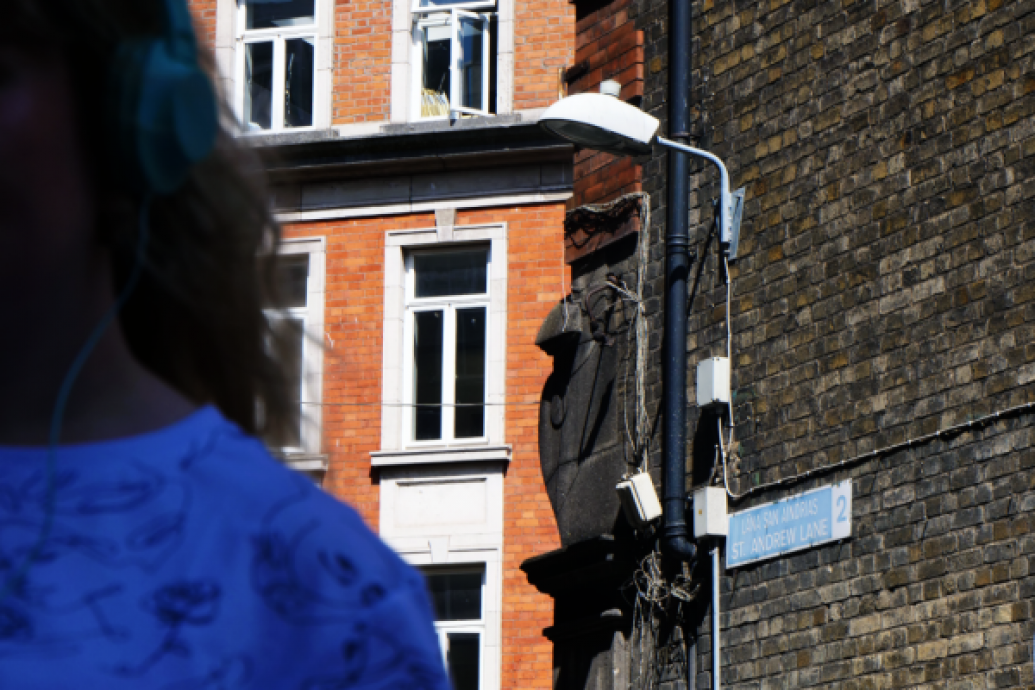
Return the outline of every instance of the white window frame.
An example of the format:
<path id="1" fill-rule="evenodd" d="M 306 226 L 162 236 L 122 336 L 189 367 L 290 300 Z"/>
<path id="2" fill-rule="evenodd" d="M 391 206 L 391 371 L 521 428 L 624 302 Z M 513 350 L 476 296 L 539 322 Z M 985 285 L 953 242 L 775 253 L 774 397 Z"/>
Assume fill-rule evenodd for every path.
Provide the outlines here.
<path id="1" fill-rule="evenodd" d="M 486 311 L 486 389 L 483 393 L 483 400 L 488 396 L 488 336 L 491 332 L 491 283 L 488 279 L 491 260 L 491 249 L 483 245 L 463 245 L 437 248 L 430 250 L 413 250 L 406 252 L 406 317 L 403 336 L 405 347 L 403 376 L 410 384 L 404 388 L 404 405 L 409 412 L 404 417 L 404 441 L 406 446 L 415 448 L 446 445 L 481 445 L 487 442 L 487 405 L 483 413 L 483 435 L 476 437 L 455 438 L 456 314 L 457 310 L 470 307 L 484 307 Z M 414 398 L 414 323 L 415 313 L 438 311 L 443 312 L 443 341 L 441 438 L 432 440 L 420 441 L 415 439 L 414 421 L 416 406 Z M 445 253 L 484 248 L 487 256 L 486 276 L 487 280 L 486 293 L 471 295 L 454 295 L 426 298 L 415 298 L 415 281 L 414 258 L 418 253 Z"/>
<path id="2" fill-rule="evenodd" d="M 315 0 L 313 24 L 269 29 L 245 30 L 247 5 L 239 0 L 220 0 L 217 9 L 216 48 L 217 63 L 223 78 L 224 91 L 232 98 L 235 112 L 243 128 L 241 134 L 251 136 L 311 131 L 330 127 L 333 77 L 334 0 Z M 274 41 L 273 69 L 273 92 L 283 94 L 285 40 L 305 37 L 314 39 L 314 79 L 313 122 L 311 126 L 284 128 L 283 123 L 283 98 L 273 97 L 271 105 L 271 129 L 249 130 L 244 120 L 246 44 L 251 43 Z"/>
<path id="3" fill-rule="evenodd" d="M 314 456 L 321 453 L 322 444 L 323 359 L 326 247 L 326 238 L 286 239 L 282 241 L 279 255 L 309 254 L 309 270 L 306 295 L 306 307 L 283 309 L 279 313 L 303 319 L 305 337 L 303 343 L 300 401 L 300 429 L 301 443 L 299 447 L 276 448 L 270 449 L 290 459 L 299 456 Z M 269 318 L 280 318 L 277 310 L 267 310 Z"/>
<path id="4" fill-rule="evenodd" d="M 487 16 L 495 16 L 497 28 L 497 53 L 495 58 L 496 86 L 495 114 L 502 115 L 513 113 L 514 47 L 514 0 L 482 0 L 452 3 L 444 6 L 420 8 L 418 0 L 393 0 L 392 78 L 391 83 L 391 121 L 398 123 L 447 119 L 447 116 L 421 117 L 421 96 L 423 60 L 421 44 L 421 28 L 434 20 L 436 14 L 440 15 L 439 22 L 451 22 L 456 11 L 488 11 Z M 459 89 L 455 88 L 457 69 L 451 69 L 451 117 L 462 114 L 486 116 L 493 105 L 489 100 L 489 75 L 492 70 L 488 55 L 484 58 L 483 81 L 484 111 L 465 108 L 458 110 Z M 451 57 L 455 63 L 458 52 L 454 44 Z M 486 40 L 482 49 L 488 54 L 490 41 Z M 457 42 L 457 32 L 452 30 L 453 43 Z"/>
<path id="5" fill-rule="evenodd" d="M 448 661 L 448 633 L 477 633 L 479 637 L 479 682 L 480 690 L 484 689 L 486 685 L 486 637 L 487 633 L 486 616 L 486 596 L 488 592 L 487 579 L 487 570 L 484 563 L 476 563 L 446 567 L 442 568 L 429 566 L 421 567 L 421 571 L 425 576 L 430 573 L 441 574 L 459 574 L 478 573 L 482 576 L 480 597 L 481 605 L 480 616 L 477 620 L 435 621 L 434 625 L 444 666 Z"/>
<path id="6" fill-rule="evenodd" d="M 486 225 L 437 228 L 388 232 L 385 244 L 385 313 L 383 337 L 382 451 L 425 451 L 500 446 L 504 443 L 506 358 L 507 224 Z M 461 250 L 474 245 L 488 246 L 488 276 L 486 353 L 485 436 L 474 439 L 442 439 L 434 441 L 414 441 L 412 430 L 413 374 L 412 361 L 412 326 L 409 296 L 414 293 L 406 281 L 412 280 L 412 272 L 407 270 L 408 255 L 423 249 Z M 485 304 L 487 296 L 476 296 L 469 304 Z M 465 298 L 457 297 L 457 305 Z"/>
<path id="7" fill-rule="evenodd" d="M 408 563 L 419 568 L 429 567 L 456 572 L 475 568 L 484 572 L 482 596 L 480 690 L 499 690 L 501 686 L 502 654 L 503 556 L 503 530 L 504 476 L 506 455 L 500 453 L 492 461 L 452 464 L 440 454 L 437 463 L 426 465 L 393 465 L 379 467 L 380 482 L 379 527 L 381 537 Z M 413 512 L 414 508 L 400 491 L 421 486 L 432 492 L 435 487 L 455 482 L 484 487 L 486 510 L 481 521 L 468 522 L 441 515 L 427 521 L 400 519 L 402 515 Z M 462 626 L 473 628 L 470 621 L 455 621 L 450 631 L 459 631 Z"/>
<path id="8" fill-rule="evenodd" d="M 422 7 L 419 0 L 414 0 L 410 11 L 415 14 L 424 14 L 448 11 L 452 9 L 473 10 L 495 10 L 497 6 L 496 0 L 458 0 L 454 2 L 444 3 Z"/>
<path id="9" fill-rule="evenodd" d="M 455 8 L 451 10 L 451 34 L 453 66 L 451 73 L 451 112 L 475 115 L 488 115 L 490 106 L 489 99 L 490 91 L 489 76 L 491 72 L 490 57 L 490 22 L 491 18 L 489 14 L 479 14 Z M 462 46 L 460 39 L 460 20 L 464 18 L 482 22 L 482 108 L 471 108 L 460 105 L 461 92 L 459 63 L 461 58 Z"/>
<path id="10" fill-rule="evenodd" d="M 455 6 L 447 10 L 436 8 L 432 11 L 425 11 L 422 16 L 414 13 L 414 44 L 417 57 L 414 67 L 415 119 L 427 121 L 451 119 L 461 114 L 481 116 L 488 116 L 491 105 L 489 101 L 490 93 L 489 76 L 491 72 L 490 57 L 490 22 L 494 13 L 475 13 Z M 420 94 L 423 82 L 423 62 L 422 37 L 423 30 L 429 26 L 450 26 L 451 57 L 450 74 L 450 114 L 446 116 L 422 116 Z M 466 19 L 481 22 L 483 34 L 482 47 L 482 108 L 473 108 L 460 105 L 460 71 L 459 66 L 462 49 L 460 38 L 460 19 Z"/>

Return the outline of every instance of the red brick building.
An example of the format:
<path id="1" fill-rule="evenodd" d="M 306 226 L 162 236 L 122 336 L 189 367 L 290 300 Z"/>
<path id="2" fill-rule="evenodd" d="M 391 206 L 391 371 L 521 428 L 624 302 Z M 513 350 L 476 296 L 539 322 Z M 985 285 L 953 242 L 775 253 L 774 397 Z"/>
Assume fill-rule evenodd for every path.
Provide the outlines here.
<path id="1" fill-rule="evenodd" d="M 547 137 L 537 125 L 538 114 L 564 91 L 564 68 L 574 61 L 574 13 L 566 0 L 191 0 L 202 39 L 214 50 L 223 88 L 247 137 L 267 155 L 276 211 L 285 228 L 285 289 L 278 319 L 299 337 L 284 358 L 297 380 L 303 420 L 296 432 L 269 442 L 288 462 L 320 479 L 325 489 L 349 503 L 405 558 L 426 571 L 433 591 L 444 652 L 458 688 L 551 688 L 551 646 L 541 631 L 552 623 L 552 601 L 529 585 L 517 566 L 531 555 L 557 548 L 557 529 L 540 473 L 537 438 L 539 399 L 552 362 L 533 344 L 539 324 L 568 287 L 563 252 L 563 212 L 572 195 L 572 149 Z"/>

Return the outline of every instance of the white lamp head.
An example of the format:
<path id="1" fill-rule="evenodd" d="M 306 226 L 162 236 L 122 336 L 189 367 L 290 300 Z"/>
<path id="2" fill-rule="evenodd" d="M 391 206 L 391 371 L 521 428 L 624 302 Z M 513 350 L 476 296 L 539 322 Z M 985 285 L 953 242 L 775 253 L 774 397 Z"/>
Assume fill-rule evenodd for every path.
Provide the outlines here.
<path id="1" fill-rule="evenodd" d="M 648 155 L 660 121 L 643 111 L 612 96 L 592 93 L 585 93 L 564 98 L 548 108 L 539 119 L 540 125 L 552 134 L 583 147 L 623 156 Z"/>

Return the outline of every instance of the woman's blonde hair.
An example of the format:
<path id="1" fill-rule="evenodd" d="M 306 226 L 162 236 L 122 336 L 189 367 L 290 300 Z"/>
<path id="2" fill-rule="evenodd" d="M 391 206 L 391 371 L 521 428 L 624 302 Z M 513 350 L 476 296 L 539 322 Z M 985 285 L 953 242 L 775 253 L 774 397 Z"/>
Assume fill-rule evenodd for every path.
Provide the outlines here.
<path id="1" fill-rule="evenodd" d="M 172 195 L 154 198 L 141 280 L 119 318 L 132 352 L 144 365 L 197 404 L 212 403 L 248 433 L 279 432 L 297 423 L 298 406 L 288 391 L 285 374 L 270 352 L 275 338 L 263 310 L 274 301 L 274 258 L 281 233 L 271 213 L 261 165 L 254 153 L 239 145 L 231 133 L 220 131 L 213 153 L 195 167 L 182 187 Z M 120 41 L 162 34 L 164 14 L 162 0 L 8 0 L 0 40 L 14 41 L 30 49 L 63 51 L 75 90 L 77 115 L 93 174 L 99 211 L 97 219 L 98 240 L 110 247 L 117 291 L 129 276 L 137 254 L 137 206 L 140 202 L 122 181 L 125 171 L 112 161 L 113 141 L 97 134 L 106 131 L 112 107 L 107 101 L 110 62 Z M 202 47 L 198 60 L 211 76 L 215 72 L 210 52 Z M 224 105 L 223 121 L 234 121 L 229 109 Z"/>

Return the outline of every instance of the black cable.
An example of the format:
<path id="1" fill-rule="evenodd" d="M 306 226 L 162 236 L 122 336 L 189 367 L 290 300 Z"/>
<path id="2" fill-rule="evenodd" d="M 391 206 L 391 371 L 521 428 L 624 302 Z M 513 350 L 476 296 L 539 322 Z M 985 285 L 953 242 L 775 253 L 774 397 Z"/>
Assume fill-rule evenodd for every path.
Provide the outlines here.
<path id="1" fill-rule="evenodd" d="M 931 433 L 899 443 L 877 449 L 828 465 L 821 466 L 801 473 L 752 487 L 739 494 L 730 491 L 727 479 L 726 488 L 730 503 L 736 503 L 748 497 L 773 488 L 797 484 L 811 477 L 830 473 L 843 468 L 905 450 L 949 436 L 959 434 L 971 429 L 989 425 L 1001 419 L 1035 411 L 1035 402 L 1030 402 L 1009 408 L 965 422 L 947 427 Z"/>
<path id="2" fill-rule="evenodd" d="M 698 266 L 693 285 L 688 298 L 687 312 L 688 316 L 692 313 L 694 302 L 707 256 L 717 225 L 714 219 L 697 260 Z"/>

